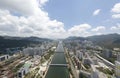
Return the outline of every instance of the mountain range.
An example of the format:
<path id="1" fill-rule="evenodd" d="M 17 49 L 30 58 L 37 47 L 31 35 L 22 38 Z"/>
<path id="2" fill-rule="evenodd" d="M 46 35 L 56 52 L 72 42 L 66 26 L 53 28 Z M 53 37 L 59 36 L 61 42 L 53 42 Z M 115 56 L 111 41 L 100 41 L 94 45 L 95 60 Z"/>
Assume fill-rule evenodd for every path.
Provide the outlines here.
<path id="1" fill-rule="evenodd" d="M 112 48 L 116 47 L 120 48 L 120 34 L 118 34 L 114 33 L 114 34 L 100 35 L 91 36 L 87 37 L 69 37 L 66 39 L 71 40 L 87 40 L 91 41 L 97 45 L 98 45 L 108 48 Z"/>
<path id="2" fill-rule="evenodd" d="M 2 51 L 2 53 L 8 48 L 22 47 L 26 47 L 31 45 L 32 44 L 39 44 L 43 42 L 44 41 L 51 41 L 51 39 L 44 38 L 34 37 L 18 37 L 4 36 L 0 36 L 0 54 Z M 100 35 L 91 36 L 87 37 L 76 37 L 74 36 L 66 38 L 65 40 L 83 40 L 81 41 L 87 40 L 92 41 L 94 44 L 102 46 L 102 47 L 111 48 L 111 49 L 115 47 L 120 48 L 120 34 L 113 33 L 115 34 Z"/>
<path id="3" fill-rule="evenodd" d="M 4 36 L 0 36 L 0 53 L 5 53 L 6 51 L 6 49 L 10 48 L 14 48 L 21 47 L 19 48 L 24 47 L 26 47 L 31 45 L 32 44 L 40 44 L 44 41 L 50 41 L 50 39 L 45 38 L 31 37 L 18 37 Z"/>

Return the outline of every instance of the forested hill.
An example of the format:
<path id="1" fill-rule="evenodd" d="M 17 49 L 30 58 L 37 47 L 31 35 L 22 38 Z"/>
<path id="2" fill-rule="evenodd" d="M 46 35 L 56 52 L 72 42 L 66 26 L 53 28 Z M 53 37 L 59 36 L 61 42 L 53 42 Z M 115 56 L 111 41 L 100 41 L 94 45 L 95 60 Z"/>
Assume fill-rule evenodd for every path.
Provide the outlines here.
<path id="1" fill-rule="evenodd" d="M 11 48 L 22 47 L 26 47 L 31 45 L 32 44 L 38 44 L 43 42 L 44 41 L 50 41 L 50 40 L 45 38 L 31 37 L 16 37 L 4 36 L 0 36 L 0 53 L 1 53 L 5 52 L 7 48 Z"/>

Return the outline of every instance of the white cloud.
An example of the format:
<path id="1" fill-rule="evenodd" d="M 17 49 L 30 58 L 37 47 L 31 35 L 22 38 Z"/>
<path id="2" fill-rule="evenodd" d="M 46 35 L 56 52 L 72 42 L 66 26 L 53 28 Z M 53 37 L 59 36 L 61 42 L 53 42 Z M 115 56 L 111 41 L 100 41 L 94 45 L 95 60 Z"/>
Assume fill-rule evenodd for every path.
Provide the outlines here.
<path id="1" fill-rule="evenodd" d="M 56 20 L 52 20 L 48 17 L 48 13 L 44 11 L 41 9 L 43 5 L 44 5 L 47 0 L 40 0 L 40 4 L 36 2 L 39 2 L 35 0 L 10 0 L 12 1 L 6 0 L 2 0 L 4 1 L 0 1 L 0 35 L 3 35 L 3 33 L 7 35 L 16 36 L 34 36 L 50 38 L 62 38 L 66 37 L 66 30 L 64 29 L 64 25 L 63 23 Z M 13 12 L 16 13 L 14 12 L 22 13 L 22 15 L 20 16 L 16 16 L 12 14 Z M 27 14 L 27 18 L 26 16 Z"/>
<path id="2" fill-rule="evenodd" d="M 120 19 L 120 3 L 116 3 L 112 9 L 111 10 L 112 13 L 113 11 L 112 18 L 116 19 Z"/>
<path id="3" fill-rule="evenodd" d="M 89 34 L 89 32 L 87 30 L 91 28 L 91 25 L 87 24 L 79 24 L 81 25 L 76 25 L 69 29 L 68 32 L 70 36 L 88 36 Z"/>
<path id="4" fill-rule="evenodd" d="M 37 14 L 41 13 L 41 11 L 39 7 L 41 7 L 48 1 L 46 0 L 1 0 L 0 3 L 0 7 L 1 9 L 5 9 L 10 11 L 14 13 L 22 14 L 28 16 L 28 15 Z"/>
<path id="5" fill-rule="evenodd" d="M 46 2 L 48 2 L 48 0 L 38 0 L 41 5 L 45 5 Z"/>
<path id="6" fill-rule="evenodd" d="M 91 32 L 92 26 L 86 23 L 84 24 L 76 25 L 67 30 L 64 29 L 64 23 L 61 22 L 56 20 L 57 19 L 52 20 L 49 18 L 48 13 L 42 10 L 43 6 L 49 0 L 1 0 L 0 3 L 0 35 L 20 36 L 34 36 L 48 38 L 64 38 L 70 36 L 91 36 L 89 35 L 100 33 L 96 30 L 100 30 L 105 28 L 99 28 L 93 29 L 97 32 L 95 33 Z M 95 15 L 99 14 L 100 10 L 100 9 L 97 10 L 99 11 L 95 13 Z M 19 15 L 20 13 L 20 16 L 16 16 Z"/>
<path id="7" fill-rule="evenodd" d="M 94 11 L 93 14 L 95 16 L 99 14 L 101 10 L 99 9 L 98 9 Z"/>
<path id="8" fill-rule="evenodd" d="M 112 30 L 116 30 L 118 28 L 116 26 L 112 26 L 110 29 Z"/>
<path id="9" fill-rule="evenodd" d="M 113 26 L 109 29 L 114 30 L 117 31 L 115 30 L 120 30 L 120 24 L 118 22 L 117 26 Z"/>
<path id="10" fill-rule="evenodd" d="M 112 18 L 119 19 L 120 18 L 120 14 L 114 14 L 113 13 Z"/>
<path id="11" fill-rule="evenodd" d="M 120 3 L 116 3 L 112 9 L 111 11 L 115 13 L 120 13 Z"/>
<path id="12" fill-rule="evenodd" d="M 96 31 L 94 32 L 102 31 L 106 29 L 104 26 L 99 26 L 97 27 L 92 29 L 91 31 Z"/>

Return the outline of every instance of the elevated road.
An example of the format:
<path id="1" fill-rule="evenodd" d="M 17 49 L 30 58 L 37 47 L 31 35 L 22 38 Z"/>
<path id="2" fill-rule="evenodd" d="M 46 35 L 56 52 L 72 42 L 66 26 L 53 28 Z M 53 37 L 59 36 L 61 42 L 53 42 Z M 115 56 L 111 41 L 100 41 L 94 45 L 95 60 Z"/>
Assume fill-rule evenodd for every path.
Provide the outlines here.
<path id="1" fill-rule="evenodd" d="M 102 57 L 96 53 L 95 52 L 96 57 L 97 57 L 101 60 L 108 66 L 114 69 L 115 67 L 115 65 Z"/>

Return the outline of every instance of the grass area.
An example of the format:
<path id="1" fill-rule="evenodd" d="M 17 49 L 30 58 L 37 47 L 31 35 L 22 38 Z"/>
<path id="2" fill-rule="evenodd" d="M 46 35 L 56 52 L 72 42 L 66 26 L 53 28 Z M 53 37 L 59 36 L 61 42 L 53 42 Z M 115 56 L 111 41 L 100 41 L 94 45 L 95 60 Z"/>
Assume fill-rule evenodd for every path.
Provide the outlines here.
<path id="1" fill-rule="evenodd" d="M 91 68 L 90 65 L 84 64 L 84 65 L 86 69 L 90 69 Z"/>
<path id="2" fill-rule="evenodd" d="M 20 64 L 15 67 L 14 67 L 12 71 L 16 73 L 24 64 L 25 63 L 22 63 Z"/>
<path id="3" fill-rule="evenodd" d="M 35 77 L 37 78 L 41 78 L 43 77 L 39 74 Z"/>
<path id="4" fill-rule="evenodd" d="M 0 69 L 4 68 L 3 67 L 0 63 Z"/>
<path id="5" fill-rule="evenodd" d="M 46 60 L 42 57 L 40 60 L 41 64 L 45 62 Z"/>
<path id="6" fill-rule="evenodd" d="M 107 60 L 113 63 L 115 63 L 115 60 L 117 60 L 117 58 L 107 58 Z"/>
<path id="7" fill-rule="evenodd" d="M 34 78 L 38 71 L 34 71 L 36 70 L 32 71 L 26 74 L 24 78 Z"/>
<path id="8" fill-rule="evenodd" d="M 36 75 L 38 71 L 37 67 L 36 69 L 26 74 L 24 78 L 34 78 Z M 39 76 L 38 78 L 40 78 Z"/>
<path id="9" fill-rule="evenodd" d="M 75 78 L 71 69 L 72 68 L 68 68 L 68 70 L 72 76 L 72 78 Z"/>
<path id="10" fill-rule="evenodd" d="M 26 74 L 24 78 L 30 78 L 31 72 L 30 72 Z"/>
<path id="11" fill-rule="evenodd" d="M 43 57 L 42 57 L 40 61 L 42 62 L 40 63 L 43 63 L 51 57 L 52 54 L 53 56 L 54 52 L 54 51 L 49 50 L 49 52 Z"/>
<path id="12" fill-rule="evenodd" d="M 46 61 L 47 60 L 51 57 L 50 56 L 54 54 L 54 51 L 51 51 L 51 49 L 45 57 Z"/>
<path id="13" fill-rule="evenodd" d="M 88 78 L 86 76 L 81 73 L 80 76 L 80 78 Z"/>
<path id="14" fill-rule="evenodd" d="M 40 68 L 37 67 L 35 70 L 35 71 L 39 71 Z"/>

